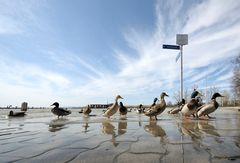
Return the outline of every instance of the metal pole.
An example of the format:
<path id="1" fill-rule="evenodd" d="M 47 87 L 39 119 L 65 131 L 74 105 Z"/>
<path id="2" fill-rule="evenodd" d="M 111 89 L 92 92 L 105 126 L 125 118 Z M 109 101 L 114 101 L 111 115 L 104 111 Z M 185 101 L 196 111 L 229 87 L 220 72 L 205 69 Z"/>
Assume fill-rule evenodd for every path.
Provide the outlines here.
<path id="1" fill-rule="evenodd" d="M 180 100 L 184 99 L 183 98 L 183 45 L 181 45 L 180 48 L 181 62 L 181 99 Z"/>

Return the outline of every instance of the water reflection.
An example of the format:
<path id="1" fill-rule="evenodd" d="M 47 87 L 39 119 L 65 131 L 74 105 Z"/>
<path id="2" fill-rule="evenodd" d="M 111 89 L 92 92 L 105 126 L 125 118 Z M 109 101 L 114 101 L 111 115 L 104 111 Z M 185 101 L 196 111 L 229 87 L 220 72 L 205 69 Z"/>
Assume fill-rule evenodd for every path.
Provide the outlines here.
<path id="1" fill-rule="evenodd" d="M 178 126 L 180 133 L 184 134 L 182 135 L 187 135 L 191 137 L 193 140 L 200 139 L 201 139 L 201 134 L 203 134 L 199 131 L 198 126 L 198 122 L 196 121 L 192 121 L 188 119 L 183 119 L 183 121 L 182 122 L 178 124 Z"/>
<path id="2" fill-rule="evenodd" d="M 127 129 L 126 131 L 127 127 L 127 121 L 125 120 L 123 121 L 119 121 L 118 124 L 118 135 L 122 135 L 126 133 Z"/>
<path id="3" fill-rule="evenodd" d="M 150 121 L 148 125 L 145 125 L 144 130 L 148 132 L 154 136 L 160 137 L 160 141 L 163 142 L 165 141 L 166 136 L 167 136 L 165 131 L 161 126 L 157 124 L 157 121 Z"/>
<path id="4" fill-rule="evenodd" d="M 199 130 L 206 134 L 212 135 L 215 136 L 220 137 L 220 135 L 216 130 L 216 129 L 213 125 L 209 124 L 209 121 L 200 121 L 199 120 L 198 125 Z"/>
<path id="5" fill-rule="evenodd" d="M 88 123 L 89 119 L 88 115 L 86 118 L 84 115 L 83 120 L 84 124 L 82 125 L 84 129 L 84 133 L 86 133 L 90 131 L 90 130 L 87 129 L 90 127 Z"/>
<path id="6" fill-rule="evenodd" d="M 105 134 L 112 135 L 112 142 L 115 147 L 118 146 L 119 143 L 116 142 L 116 139 L 115 126 L 112 125 L 109 120 L 104 120 L 102 123 L 102 132 Z"/>
<path id="7" fill-rule="evenodd" d="M 139 113 L 138 120 L 138 124 L 140 128 L 142 125 L 141 113 L 140 115 Z"/>
<path id="8" fill-rule="evenodd" d="M 56 118 L 56 119 L 51 120 L 49 126 L 49 130 L 50 132 L 54 132 L 59 131 L 65 128 L 68 128 L 65 126 L 68 121 L 68 119 L 60 118 L 61 119 Z"/>

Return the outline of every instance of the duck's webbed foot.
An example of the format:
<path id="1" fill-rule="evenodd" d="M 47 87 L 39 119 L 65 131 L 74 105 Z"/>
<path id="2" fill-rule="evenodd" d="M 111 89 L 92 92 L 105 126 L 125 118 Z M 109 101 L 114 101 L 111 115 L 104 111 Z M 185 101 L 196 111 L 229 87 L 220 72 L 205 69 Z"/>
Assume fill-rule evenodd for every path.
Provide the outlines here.
<path id="1" fill-rule="evenodd" d="M 212 117 L 208 115 L 206 116 L 210 119 L 215 119 L 215 117 Z"/>

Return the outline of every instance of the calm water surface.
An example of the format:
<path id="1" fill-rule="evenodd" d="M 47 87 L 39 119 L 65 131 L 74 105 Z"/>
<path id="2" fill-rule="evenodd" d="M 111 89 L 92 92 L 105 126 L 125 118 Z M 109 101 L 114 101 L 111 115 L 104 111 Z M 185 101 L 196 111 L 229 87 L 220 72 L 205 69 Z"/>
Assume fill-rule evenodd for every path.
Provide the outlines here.
<path id="1" fill-rule="evenodd" d="M 85 117 L 76 110 L 72 110 L 72 114 L 70 116 L 58 119 L 48 110 L 29 110 L 26 117 L 18 118 L 9 118 L 7 115 L 10 110 L 0 110 L 0 162 L 179 162 L 240 162 L 240 112 L 235 109 L 224 109 L 220 108 L 213 115 L 217 118 L 211 120 L 205 119 L 199 120 L 182 118 L 180 115 L 168 115 L 166 110 L 163 114 L 159 116 L 157 121 L 151 121 L 145 115 L 136 113 L 135 111 L 128 112 L 127 117 L 120 117 L 118 113 L 110 119 L 103 117 L 101 110 L 93 110 L 90 117 Z"/>

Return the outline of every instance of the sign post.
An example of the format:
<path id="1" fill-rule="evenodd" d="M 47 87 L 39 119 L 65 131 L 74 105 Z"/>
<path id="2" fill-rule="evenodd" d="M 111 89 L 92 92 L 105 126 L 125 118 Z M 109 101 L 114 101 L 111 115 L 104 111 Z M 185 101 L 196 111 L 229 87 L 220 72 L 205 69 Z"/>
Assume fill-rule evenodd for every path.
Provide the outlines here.
<path id="1" fill-rule="evenodd" d="M 180 49 L 181 63 L 181 77 L 180 81 L 181 89 L 181 95 L 180 97 L 182 101 L 183 97 L 183 45 L 187 45 L 188 43 L 188 35 L 186 34 L 177 34 L 176 37 L 176 44 L 179 45 L 180 45 Z"/>
<path id="2" fill-rule="evenodd" d="M 179 50 L 180 50 L 180 46 L 178 45 L 171 45 L 163 44 L 162 48 L 165 49 Z"/>

